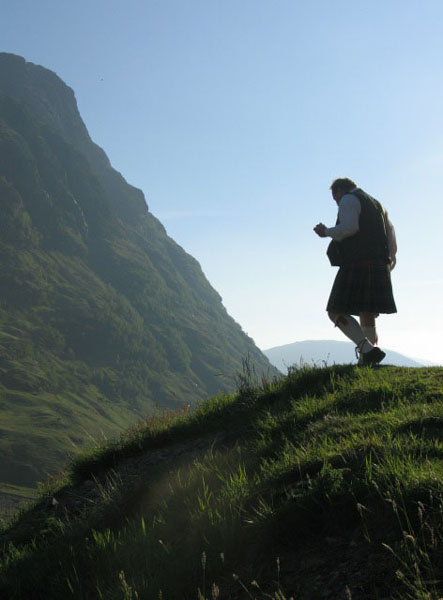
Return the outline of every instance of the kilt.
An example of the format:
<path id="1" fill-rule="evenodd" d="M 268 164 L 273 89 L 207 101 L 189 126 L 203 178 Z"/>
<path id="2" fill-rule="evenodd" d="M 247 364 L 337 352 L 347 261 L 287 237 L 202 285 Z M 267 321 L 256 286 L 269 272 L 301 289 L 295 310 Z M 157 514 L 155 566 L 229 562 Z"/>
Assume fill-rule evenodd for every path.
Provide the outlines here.
<path id="1" fill-rule="evenodd" d="M 327 311 L 336 312 L 343 312 L 349 314 L 358 315 L 363 312 L 388 314 L 397 312 L 392 290 L 390 270 L 387 264 L 366 262 L 366 263 L 344 265 L 340 267 L 335 279 L 327 305 Z"/>

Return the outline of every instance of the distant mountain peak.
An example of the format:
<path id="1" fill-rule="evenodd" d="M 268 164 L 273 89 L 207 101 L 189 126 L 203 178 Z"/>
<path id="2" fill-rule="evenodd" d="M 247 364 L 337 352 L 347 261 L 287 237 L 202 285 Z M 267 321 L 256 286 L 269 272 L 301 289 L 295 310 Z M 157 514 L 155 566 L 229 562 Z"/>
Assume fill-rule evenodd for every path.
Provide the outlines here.
<path id="1" fill-rule="evenodd" d="M 263 352 L 274 366 L 278 368 L 281 372 L 285 373 L 290 366 L 304 364 L 314 364 L 327 365 L 356 363 L 355 349 L 355 345 L 350 342 L 333 340 L 304 340 L 263 350 Z M 388 364 L 399 366 L 416 367 L 421 367 L 425 365 L 412 358 L 394 351 L 384 349 L 386 352 L 386 357 L 383 362 L 383 365 Z"/>

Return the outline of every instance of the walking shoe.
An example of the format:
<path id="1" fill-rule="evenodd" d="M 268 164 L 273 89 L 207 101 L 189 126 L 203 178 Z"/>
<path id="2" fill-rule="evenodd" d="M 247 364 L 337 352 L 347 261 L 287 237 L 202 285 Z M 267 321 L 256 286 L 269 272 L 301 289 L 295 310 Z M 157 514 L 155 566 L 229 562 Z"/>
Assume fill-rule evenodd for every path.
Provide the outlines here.
<path id="1" fill-rule="evenodd" d="M 360 354 L 359 364 L 363 366 L 377 365 L 386 357 L 386 353 L 382 351 L 379 347 L 375 347 L 368 352 Z"/>

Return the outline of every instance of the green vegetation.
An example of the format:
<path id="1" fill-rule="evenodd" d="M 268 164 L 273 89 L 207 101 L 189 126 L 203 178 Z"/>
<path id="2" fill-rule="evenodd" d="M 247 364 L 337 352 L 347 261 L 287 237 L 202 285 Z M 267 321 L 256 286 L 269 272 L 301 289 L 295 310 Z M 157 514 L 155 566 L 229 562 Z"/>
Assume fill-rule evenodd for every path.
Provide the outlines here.
<path id="1" fill-rule="evenodd" d="M 42 500 L 17 518 L 1 535 L 0 590 L 14 599 L 103 598 L 109 599 L 150 598 L 328 598 L 437 600 L 443 594 L 443 478 L 443 369 L 364 368 L 342 366 L 327 368 L 300 368 L 277 380 L 254 382 L 247 371 L 240 379 L 238 394 L 220 395 L 200 403 L 196 409 L 168 412 L 129 429 L 120 439 L 82 453 L 59 479 L 41 488 Z"/>
<path id="2" fill-rule="evenodd" d="M 140 416 L 158 412 L 159 407 L 179 408 L 215 393 L 234 390 L 234 375 L 241 367 L 241 358 L 249 354 L 259 370 L 274 372 L 264 356 L 227 313 L 217 292 L 208 283 L 198 263 L 173 241 L 148 209 L 142 193 L 125 182 L 121 175 L 112 169 L 104 152 L 92 142 L 78 112 L 74 94 L 55 74 L 11 54 L 0 54 L 0 454 L 8 459 L 0 463 L 0 494 L 12 485 L 21 487 L 24 495 L 30 497 L 37 482 L 58 471 L 65 463 L 67 456 L 92 438 L 114 436 Z"/>
<path id="3" fill-rule="evenodd" d="M 442 546 L 443 370 L 436 369 L 301 368 L 278 380 L 268 362 L 226 312 L 219 297 L 206 280 L 199 264 L 174 242 L 148 210 L 142 193 L 126 183 L 111 167 L 104 152 L 92 143 L 79 115 L 73 92 L 54 74 L 13 55 L 0 54 L 0 492 L 9 503 L 3 515 L 10 516 L 10 506 L 23 496 L 33 497 L 35 482 L 40 481 L 37 501 L 0 526 L 0 596 L 14 600 L 206 598 L 326 598 L 438 600 L 443 594 Z M 69 454 L 73 456 L 69 469 L 52 478 Z M 256 365 L 260 383 L 253 378 L 249 363 Z M 233 378 L 249 355 L 236 385 Z"/>

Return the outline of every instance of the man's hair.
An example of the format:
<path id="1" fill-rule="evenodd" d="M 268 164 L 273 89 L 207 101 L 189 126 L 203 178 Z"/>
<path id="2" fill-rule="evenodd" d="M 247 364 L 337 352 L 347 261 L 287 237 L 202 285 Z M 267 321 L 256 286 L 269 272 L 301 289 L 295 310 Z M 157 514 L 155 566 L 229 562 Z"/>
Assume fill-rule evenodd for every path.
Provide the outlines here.
<path id="1" fill-rule="evenodd" d="M 349 192 L 353 190 L 357 187 L 356 185 L 351 179 L 347 178 L 338 178 L 333 181 L 330 187 L 331 191 L 334 193 L 339 190 L 345 193 Z"/>

